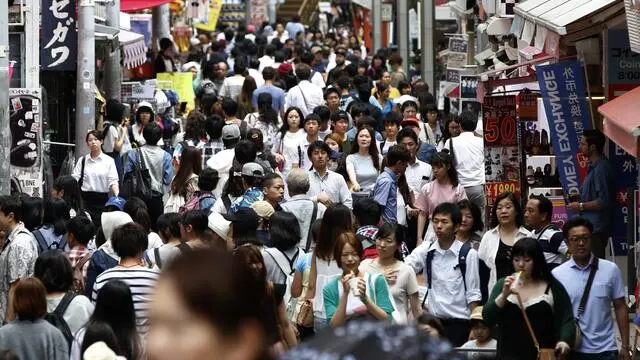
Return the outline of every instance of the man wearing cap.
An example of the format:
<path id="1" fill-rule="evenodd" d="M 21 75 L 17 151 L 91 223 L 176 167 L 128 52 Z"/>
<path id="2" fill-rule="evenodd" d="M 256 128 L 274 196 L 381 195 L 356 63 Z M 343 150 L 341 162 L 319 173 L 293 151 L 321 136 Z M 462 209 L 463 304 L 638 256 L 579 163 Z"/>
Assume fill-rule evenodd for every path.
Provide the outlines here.
<path id="1" fill-rule="evenodd" d="M 285 107 L 288 108 L 294 106 L 299 108 L 305 117 L 311 113 L 315 107 L 323 104 L 323 93 L 321 88 L 309 81 L 311 73 L 311 70 L 309 66 L 305 64 L 300 64 L 296 66 L 296 75 L 299 80 L 299 84 L 290 89 L 285 98 Z"/>
<path id="2" fill-rule="evenodd" d="M 250 207 L 254 202 L 264 200 L 264 195 L 262 189 L 262 183 L 265 175 L 262 166 L 254 162 L 243 164 L 241 172 L 243 187 L 245 191 L 243 195 L 234 200 L 229 211 L 230 215 L 236 213 L 239 208 L 244 207 Z"/>
<path id="3" fill-rule="evenodd" d="M 437 148 L 433 145 L 423 141 L 419 140 L 418 149 L 416 155 L 419 160 L 424 162 L 430 165 L 432 157 L 437 153 Z M 409 129 L 415 133 L 419 137 L 420 131 L 421 133 L 420 126 L 421 128 L 420 122 L 417 118 L 413 117 L 403 120 L 401 123 L 402 129 L 398 136 L 398 138 L 404 129 Z"/>
<path id="4" fill-rule="evenodd" d="M 235 124 L 230 124 L 223 127 L 221 137 L 225 147 L 225 149 L 212 156 L 206 163 L 207 167 L 211 168 L 217 171 L 220 177 L 217 185 L 214 191 L 214 195 L 219 198 L 222 193 L 223 189 L 229 177 L 229 172 L 233 164 L 233 161 L 235 157 L 235 147 L 240 140 L 241 136 L 239 127 Z"/>

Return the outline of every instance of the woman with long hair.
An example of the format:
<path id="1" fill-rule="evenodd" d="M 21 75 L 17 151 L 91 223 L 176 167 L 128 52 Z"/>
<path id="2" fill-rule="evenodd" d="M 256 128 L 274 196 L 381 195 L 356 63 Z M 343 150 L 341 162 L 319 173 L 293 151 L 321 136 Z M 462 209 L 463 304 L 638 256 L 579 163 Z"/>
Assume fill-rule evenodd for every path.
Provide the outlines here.
<path id="1" fill-rule="evenodd" d="M 478 250 L 482 236 L 477 233 L 482 232 L 484 228 L 484 224 L 480 210 L 475 204 L 466 199 L 458 202 L 457 204 L 460 209 L 462 217 L 462 221 L 459 228 L 456 232 L 456 239 L 464 243 L 470 243 L 475 250 Z"/>
<path id="2" fill-rule="evenodd" d="M 174 167 L 179 167 L 181 156 L 185 147 L 195 147 L 198 149 L 202 149 L 207 142 L 206 122 L 207 124 L 206 116 L 201 112 L 197 110 L 193 110 L 188 114 L 184 127 L 184 131 L 182 134 L 182 140 L 177 145 L 173 153 L 173 159 Z"/>
<path id="3" fill-rule="evenodd" d="M 390 86 L 381 82 L 377 82 L 375 86 L 375 93 L 370 97 L 369 102 L 373 105 L 379 108 L 381 112 L 383 117 L 390 113 L 393 109 L 393 102 L 390 98 L 391 90 Z"/>
<path id="4" fill-rule="evenodd" d="M 275 157 L 271 151 L 265 148 L 265 144 L 263 140 L 263 132 L 256 128 L 251 128 L 247 133 L 247 140 L 248 140 L 254 143 L 256 150 L 256 157 L 255 162 L 259 164 L 264 168 L 266 173 L 272 173 L 277 166 L 277 163 Z"/>
<path id="5" fill-rule="evenodd" d="M 494 202 L 492 209 L 490 224 L 490 229 L 484 235 L 480 243 L 478 251 L 478 256 L 490 270 L 487 290 L 491 291 L 496 283 L 497 279 L 503 278 L 514 273 L 512 258 L 513 246 L 521 239 L 532 235 L 523 225 L 524 219 L 524 214 L 520 202 L 512 192 L 506 192 L 499 195 Z"/>
<path id="6" fill-rule="evenodd" d="M 370 126 L 363 126 L 358 131 L 356 135 L 356 141 L 352 147 L 351 154 L 346 157 L 346 168 L 350 184 L 350 190 L 353 192 L 369 192 L 373 190 L 377 178 L 380 171 L 381 163 L 381 158 L 378 151 L 378 148 L 375 143 L 375 131 Z"/>
<path id="7" fill-rule="evenodd" d="M 364 252 L 362 244 L 351 231 L 339 235 L 334 251 L 334 257 L 341 270 L 340 276 L 335 277 L 323 288 L 324 305 L 328 321 L 332 327 L 340 327 L 350 320 L 371 319 L 382 321 L 391 319 L 394 309 L 385 277 L 379 274 L 373 274 L 359 268 Z"/>
<path id="8" fill-rule="evenodd" d="M 84 346 L 84 340 L 87 329 L 97 323 L 104 323 L 110 326 L 113 330 L 117 339 L 117 349 L 112 348 L 117 354 L 123 356 L 129 360 L 136 360 L 141 359 L 143 352 L 143 348 L 140 337 L 137 332 L 136 325 L 136 316 L 133 299 L 130 287 L 122 281 L 118 280 L 111 280 L 104 285 L 98 293 L 94 311 L 86 325 L 76 333 L 71 350 L 70 360 L 78 360 L 82 359 L 82 349 L 90 345 Z M 87 339 L 89 343 L 93 340 Z"/>
<path id="9" fill-rule="evenodd" d="M 186 146 L 182 152 L 180 165 L 170 185 L 169 197 L 164 201 L 164 213 L 171 212 L 178 212 L 180 207 L 184 205 L 189 198 L 198 190 L 198 177 L 202 169 L 202 152 L 198 148 Z"/>
<path id="10" fill-rule="evenodd" d="M 211 249 L 188 252 L 178 257 L 165 268 L 157 285 L 154 300 L 150 309 L 151 326 L 147 340 L 147 351 L 150 358 L 157 360 L 198 360 L 210 358 L 244 360 L 270 360 L 274 358 L 268 350 L 273 343 L 272 335 L 277 334 L 275 300 L 267 295 L 267 282 L 255 276 L 254 270 L 238 257 L 226 252 Z"/>
<path id="11" fill-rule="evenodd" d="M 411 267 L 403 262 L 400 251 L 401 245 L 396 238 L 396 225 L 386 222 L 379 228 L 376 238 L 376 248 L 378 257 L 374 259 L 365 259 L 360 262 L 359 270 L 372 274 L 378 274 L 384 276 L 388 285 L 395 305 L 394 320 L 399 323 L 404 324 L 408 324 L 408 314 L 412 313 L 414 319 L 418 318 L 422 313 L 417 278 L 415 273 Z"/>
<path id="12" fill-rule="evenodd" d="M 437 142 L 436 147 L 438 151 L 448 150 L 450 149 L 444 149 L 444 145 L 446 141 L 452 138 L 460 135 L 461 131 L 460 121 L 457 117 L 450 115 L 446 115 L 445 118 L 444 125 L 442 129 L 442 138 Z"/>
<path id="13" fill-rule="evenodd" d="M 279 130 L 282 126 L 282 120 L 277 112 L 273 109 L 272 102 L 272 95 L 266 92 L 258 94 L 257 101 L 256 99 L 258 112 L 248 113 L 244 119 L 250 128 L 257 129 L 262 133 L 263 141 L 265 150 L 271 151 Z"/>
<path id="14" fill-rule="evenodd" d="M 72 218 L 78 215 L 86 214 L 89 218 L 89 213 L 85 211 L 80 189 L 77 181 L 73 176 L 67 175 L 59 177 L 55 180 L 51 190 L 51 196 L 57 198 L 62 198 L 66 203 L 69 208 L 69 216 Z"/>
<path id="15" fill-rule="evenodd" d="M 309 285 L 306 295 L 306 299 L 313 301 L 314 319 L 314 328 L 316 333 L 328 326 L 327 316 L 325 310 L 324 303 L 323 290 L 327 283 L 335 276 L 341 274 L 341 270 L 334 257 L 334 250 L 340 234 L 354 231 L 351 210 L 342 204 L 330 207 L 326 210 L 323 216 L 319 236 L 315 239 L 315 246 L 311 262 L 311 268 L 309 278 Z"/>
<path id="16" fill-rule="evenodd" d="M 40 252 L 50 249 L 56 249 L 65 250 L 67 243 L 65 236 L 67 232 L 66 225 L 66 221 L 70 219 L 69 213 L 69 209 L 65 201 L 61 199 L 47 198 L 44 202 L 42 221 L 42 225 L 39 229 L 32 231 L 38 245 Z"/>
<path id="17" fill-rule="evenodd" d="M 324 142 L 328 144 L 331 151 L 329 155 L 329 160 L 327 168 L 328 170 L 335 171 L 338 169 L 340 161 L 342 157 L 343 153 L 343 148 L 342 146 L 344 139 L 340 134 L 334 133 L 330 133 L 324 138 Z"/>
<path id="18" fill-rule="evenodd" d="M 291 169 L 299 167 L 300 158 L 298 149 L 298 144 L 305 138 L 306 134 L 301 124 L 304 117 L 302 111 L 296 107 L 290 107 L 285 113 L 285 119 L 278 135 L 275 139 L 273 149 L 279 168 L 285 179 Z"/>
<path id="19" fill-rule="evenodd" d="M 241 91 L 236 99 L 238 106 L 237 118 L 242 119 L 248 114 L 252 113 L 252 107 L 253 109 L 252 100 L 252 96 L 253 92 L 257 89 L 256 80 L 251 76 L 246 76 L 242 86 Z"/>
<path id="20" fill-rule="evenodd" d="M 42 226 L 43 219 L 44 205 L 44 200 L 39 197 L 32 197 L 25 194 L 23 197 L 21 193 L 20 197 L 22 198 L 22 211 L 23 213 L 22 220 L 26 229 L 30 231 L 34 231 Z"/>
<path id="21" fill-rule="evenodd" d="M 452 163 L 451 155 L 443 152 L 439 152 L 433 157 L 431 165 L 432 167 L 434 180 L 424 185 L 421 190 L 416 201 L 415 206 L 420 210 L 417 223 L 417 245 L 421 244 L 423 240 L 423 236 L 427 219 L 431 218 L 431 213 L 439 204 L 447 202 L 452 203 L 456 203 L 467 198 L 464 188 L 458 182 L 457 172 Z M 433 229 L 431 224 L 424 239 L 431 239 L 433 234 Z"/>
<path id="22" fill-rule="evenodd" d="M 488 326 L 497 328 L 498 342 L 498 358 L 509 360 L 532 360 L 539 359 L 539 349 L 554 349 L 557 357 L 564 358 L 568 355 L 576 337 L 576 328 L 571 300 L 561 283 L 553 277 L 547 265 L 541 246 L 535 238 L 525 237 L 516 242 L 512 249 L 512 267 L 516 272 L 500 278 L 493 287 L 489 300 L 483 308 L 483 320 Z M 531 326 L 530 330 L 522 312 L 525 312 Z M 534 342 L 533 335 L 539 345 Z"/>

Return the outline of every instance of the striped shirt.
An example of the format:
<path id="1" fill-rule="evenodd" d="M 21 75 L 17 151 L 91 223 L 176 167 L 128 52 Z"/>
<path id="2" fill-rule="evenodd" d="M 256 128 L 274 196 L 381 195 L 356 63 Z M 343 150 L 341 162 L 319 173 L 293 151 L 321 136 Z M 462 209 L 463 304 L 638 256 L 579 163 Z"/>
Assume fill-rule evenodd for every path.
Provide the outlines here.
<path id="1" fill-rule="evenodd" d="M 148 311 L 156 282 L 159 275 L 159 270 L 146 268 L 141 266 L 133 268 L 116 267 L 106 270 L 97 277 L 93 287 L 91 299 L 94 304 L 97 299 L 97 295 L 101 288 L 108 282 L 112 280 L 119 280 L 127 284 L 131 289 L 136 317 L 136 321 L 138 332 L 141 336 L 145 336 L 148 330 Z"/>

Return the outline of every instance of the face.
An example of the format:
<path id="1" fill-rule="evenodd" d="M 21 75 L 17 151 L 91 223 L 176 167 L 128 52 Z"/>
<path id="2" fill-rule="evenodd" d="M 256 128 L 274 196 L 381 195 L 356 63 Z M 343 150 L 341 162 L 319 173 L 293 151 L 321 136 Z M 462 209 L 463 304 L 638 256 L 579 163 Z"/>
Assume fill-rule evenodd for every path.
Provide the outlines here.
<path id="1" fill-rule="evenodd" d="M 449 179 L 448 178 L 448 171 L 450 167 L 449 165 L 436 164 L 432 164 L 432 168 L 433 174 L 435 179 L 440 181 Z"/>
<path id="2" fill-rule="evenodd" d="M 465 209 L 461 209 L 462 221 L 461 220 L 460 231 L 466 232 L 464 233 L 469 232 L 471 228 L 472 228 L 474 223 L 474 219 L 470 209 L 466 208 Z"/>
<path id="3" fill-rule="evenodd" d="M 317 121 L 311 120 L 313 121 L 306 121 L 304 127 L 305 130 L 308 135 L 314 136 L 318 133 L 319 127 L 319 125 Z"/>
<path id="4" fill-rule="evenodd" d="M 583 136 L 580 137 L 579 147 L 579 151 L 586 156 L 590 155 L 589 154 L 589 145 L 586 138 Z"/>
<path id="5" fill-rule="evenodd" d="M 332 92 L 327 96 L 327 100 L 326 100 L 328 108 L 332 108 L 334 109 L 338 107 L 340 103 L 340 98 L 338 94 Z"/>
<path id="6" fill-rule="evenodd" d="M 491 335 L 491 331 L 488 327 L 483 324 L 478 324 L 472 328 L 472 330 L 475 336 L 475 338 L 481 342 L 485 342 L 488 341 Z"/>
<path id="7" fill-rule="evenodd" d="M 411 138 L 409 137 L 403 137 L 405 138 L 401 139 L 401 144 L 407 152 L 409 152 L 411 159 L 415 160 L 415 158 L 417 150 L 417 145 L 415 141 Z"/>
<path id="8" fill-rule="evenodd" d="M 364 67 L 358 67 L 357 70 L 357 74 L 363 76 L 366 74 L 367 69 Z"/>
<path id="9" fill-rule="evenodd" d="M 395 139 L 396 136 L 398 131 L 398 125 L 395 123 L 389 123 L 385 124 L 385 129 L 387 136 L 387 138 Z"/>
<path id="10" fill-rule="evenodd" d="M 290 111 L 287 115 L 287 121 L 291 130 L 296 130 L 299 128 L 300 124 L 300 116 L 298 112 L 296 111 Z"/>
<path id="11" fill-rule="evenodd" d="M 448 125 L 448 130 L 451 136 L 451 137 L 455 137 L 459 136 L 461 132 L 461 128 L 459 123 L 455 121 L 451 121 Z"/>
<path id="12" fill-rule="evenodd" d="M 151 113 L 147 111 L 142 111 L 140 112 L 139 113 L 139 117 L 141 124 L 146 126 L 150 121 L 151 119 Z"/>
<path id="13" fill-rule="evenodd" d="M 437 111 L 428 111 L 427 114 L 427 118 L 428 122 L 433 123 L 435 123 L 437 120 L 437 115 L 438 115 Z"/>
<path id="14" fill-rule="evenodd" d="M 312 165 L 316 168 L 322 168 L 326 167 L 328 159 L 328 155 L 325 151 L 317 149 L 312 152 L 311 157 Z"/>
<path id="15" fill-rule="evenodd" d="M 416 108 L 412 106 L 407 106 L 403 111 L 403 118 L 406 119 L 414 117 L 416 117 L 417 113 Z"/>
<path id="16" fill-rule="evenodd" d="M 225 77 L 227 73 L 227 68 L 226 64 L 222 63 L 219 63 L 216 68 L 215 71 L 215 73 L 216 77 L 221 79 Z"/>
<path id="17" fill-rule="evenodd" d="M 433 224 L 436 236 L 440 240 L 449 240 L 453 238 L 456 227 L 453 222 L 450 214 L 437 214 L 433 216 Z"/>
<path id="18" fill-rule="evenodd" d="M 382 83 L 387 84 L 385 85 L 390 85 L 391 83 L 391 77 L 390 73 L 386 72 L 384 72 L 381 79 Z"/>
<path id="19" fill-rule="evenodd" d="M 342 250 L 341 255 L 342 270 L 346 273 L 348 273 L 357 269 L 360 263 L 360 258 L 356 250 L 349 244 L 345 244 Z"/>
<path id="20" fill-rule="evenodd" d="M 198 71 L 197 68 L 193 67 L 189 69 L 192 74 L 192 78 L 195 79 L 197 78 Z"/>
<path id="21" fill-rule="evenodd" d="M 510 199 L 506 198 L 496 204 L 496 212 L 499 224 L 503 225 L 504 224 L 511 224 L 515 223 L 516 211 L 514 205 Z"/>
<path id="22" fill-rule="evenodd" d="M 102 145 L 102 141 L 97 138 L 93 135 L 89 135 L 87 139 L 87 144 L 89 147 L 91 151 L 99 151 Z"/>
<path id="23" fill-rule="evenodd" d="M 408 87 L 405 87 L 401 89 L 400 88 L 401 95 L 411 95 L 412 90 L 411 87 L 407 86 Z"/>
<path id="24" fill-rule="evenodd" d="M 283 200 L 284 196 L 284 188 L 285 188 L 283 180 L 278 178 L 278 179 L 273 180 L 270 186 L 265 186 L 263 190 L 266 200 L 274 202 L 279 202 Z"/>
<path id="25" fill-rule="evenodd" d="M 368 148 L 371 144 L 371 137 L 369 133 L 365 128 L 358 133 L 357 139 L 359 147 L 364 148 Z"/>
<path id="26" fill-rule="evenodd" d="M 588 228 L 581 226 L 571 228 L 568 232 L 566 240 L 569 252 L 571 253 L 574 258 L 581 259 L 588 259 L 591 255 L 591 247 L 590 249 L 591 235 L 592 235 Z M 1 211 L 0 216 L 1 218 Z"/>
<path id="27" fill-rule="evenodd" d="M 329 145 L 330 149 L 334 151 L 339 152 L 339 144 L 335 141 L 333 139 L 327 138 L 325 141 L 326 144 Z"/>
<path id="28" fill-rule="evenodd" d="M 524 216 L 526 222 L 530 227 L 534 228 L 538 228 L 542 224 L 543 224 L 546 218 L 545 214 L 540 213 L 539 208 L 539 200 L 535 199 L 529 199 L 526 204 Z"/>
<path id="29" fill-rule="evenodd" d="M 14 219 L 13 212 L 6 214 L 1 210 L 0 211 L 0 231 L 2 231 L 7 232 L 11 230 L 11 226 L 14 222 Z"/>
<path id="30" fill-rule="evenodd" d="M 431 336 L 435 338 L 439 338 L 440 336 L 440 334 L 437 329 L 429 325 L 420 325 L 419 328 Z"/>
<path id="31" fill-rule="evenodd" d="M 334 122 L 334 127 L 333 131 L 338 134 L 343 135 L 347 132 L 348 128 L 348 121 L 345 119 L 341 119 L 341 120 Z"/>
<path id="32" fill-rule="evenodd" d="M 375 68 L 380 68 L 382 65 L 382 60 L 378 58 L 377 58 L 373 60 L 373 62 L 372 66 Z"/>
<path id="33" fill-rule="evenodd" d="M 391 234 L 390 236 L 386 237 L 378 237 L 376 240 L 376 249 L 380 258 L 386 259 L 393 258 L 397 245 L 395 234 Z"/>
<path id="34" fill-rule="evenodd" d="M 344 65 L 346 58 L 344 54 L 336 54 L 336 59 L 335 57 L 336 65 L 340 66 Z"/>
<path id="35" fill-rule="evenodd" d="M 516 272 L 520 272 L 521 271 L 526 277 L 530 277 L 532 273 L 533 267 L 533 259 L 528 256 L 527 256 L 521 255 L 523 256 L 514 256 L 512 260 L 514 268 Z"/>
<path id="36" fill-rule="evenodd" d="M 277 24 L 276 27 L 276 32 L 279 32 L 277 33 L 282 34 L 284 31 L 284 26 L 281 24 Z"/>

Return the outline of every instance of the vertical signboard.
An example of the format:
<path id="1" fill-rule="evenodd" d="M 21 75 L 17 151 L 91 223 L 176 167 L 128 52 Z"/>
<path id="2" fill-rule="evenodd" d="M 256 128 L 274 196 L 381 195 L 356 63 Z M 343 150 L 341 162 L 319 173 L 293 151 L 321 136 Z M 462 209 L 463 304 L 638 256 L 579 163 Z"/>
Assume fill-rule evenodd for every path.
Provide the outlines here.
<path id="1" fill-rule="evenodd" d="M 10 127 L 11 137 L 10 160 L 10 172 L 12 180 L 17 186 L 19 191 L 35 197 L 42 197 L 42 180 L 41 117 L 41 94 L 40 89 L 11 88 L 9 92 L 10 106 Z"/>
<path id="2" fill-rule="evenodd" d="M 40 59 L 41 67 L 43 71 L 72 71 L 76 68 L 77 36 L 75 15 L 76 17 L 76 7 L 75 0 L 42 0 L 41 15 L 41 38 L 40 42 L 41 46 Z"/>

